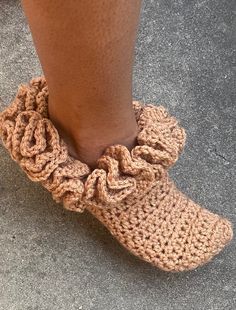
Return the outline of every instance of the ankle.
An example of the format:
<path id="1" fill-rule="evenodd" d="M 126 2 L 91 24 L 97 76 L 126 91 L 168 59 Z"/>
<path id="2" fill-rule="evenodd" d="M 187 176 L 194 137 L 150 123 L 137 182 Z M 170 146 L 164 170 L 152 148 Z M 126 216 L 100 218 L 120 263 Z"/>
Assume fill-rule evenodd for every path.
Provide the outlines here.
<path id="1" fill-rule="evenodd" d="M 96 136 L 93 136 L 86 140 L 78 139 L 76 142 L 75 147 L 72 151 L 71 155 L 75 157 L 81 161 L 87 164 L 94 170 L 97 166 L 97 161 L 102 155 L 107 147 L 111 145 L 120 144 L 125 146 L 130 150 L 137 145 L 137 139 L 136 141 L 137 133 L 139 132 L 134 132 L 132 135 L 124 137 L 119 137 L 115 134 L 112 140 L 112 138 L 106 139 L 106 137 L 104 137 L 103 142 L 101 139 L 99 142 L 96 140 Z"/>
<path id="2" fill-rule="evenodd" d="M 97 165 L 97 161 L 101 156 L 107 147 L 111 145 L 120 144 L 126 146 L 130 151 L 137 143 L 136 139 L 138 132 L 138 126 L 134 114 L 127 118 L 119 116 L 113 120 L 110 119 L 102 124 L 100 123 L 92 125 L 87 121 L 88 126 L 82 127 L 77 125 L 81 123 L 79 117 L 72 113 L 71 115 L 60 113 L 60 110 L 51 109 L 49 104 L 49 118 L 57 129 L 59 134 L 68 146 L 69 155 L 89 165 L 93 170 Z"/>

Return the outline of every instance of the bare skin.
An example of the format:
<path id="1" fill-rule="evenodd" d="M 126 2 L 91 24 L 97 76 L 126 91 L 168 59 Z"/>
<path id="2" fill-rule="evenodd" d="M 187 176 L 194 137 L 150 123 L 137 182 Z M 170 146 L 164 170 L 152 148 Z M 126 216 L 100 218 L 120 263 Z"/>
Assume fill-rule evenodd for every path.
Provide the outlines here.
<path id="1" fill-rule="evenodd" d="M 37 0 L 22 0 L 22 5 L 29 24 L 33 39 L 49 89 L 49 114 L 50 118 L 67 144 L 71 155 L 88 164 L 92 168 L 96 168 L 96 162 L 107 146 L 115 144 L 122 144 L 131 150 L 136 144 L 136 139 L 138 128 L 132 106 L 132 72 L 135 42 L 140 14 L 141 0 L 82 0 L 78 1 L 72 0 L 47 0 L 43 1 Z"/>

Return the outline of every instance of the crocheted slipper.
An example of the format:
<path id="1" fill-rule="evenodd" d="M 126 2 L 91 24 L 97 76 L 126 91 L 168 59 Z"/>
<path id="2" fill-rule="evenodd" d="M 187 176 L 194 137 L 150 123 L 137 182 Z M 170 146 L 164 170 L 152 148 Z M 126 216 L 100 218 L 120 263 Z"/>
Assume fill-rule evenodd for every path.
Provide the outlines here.
<path id="1" fill-rule="evenodd" d="M 170 116 L 163 106 L 145 105 L 134 101 L 133 106 L 139 128 L 137 139 L 137 144 L 130 152 L 124 145 L 112 145 L 107 148 L 97 162 L 97 168 L 93 170 L 87 165 L 69 155 L 67 146 L 48 117 L 47 105 L 48 101 L 48 88 L 44 77 L 33 78 L 28 85 L 20 85 L 15 98 L 11 105 L 0 114 L 0 133 L 3 143 L 11 155 L 12 159 L 16 161 L 32 181 L 38 181 L 51 192 L 55 201 L 63 203 L 65 208 L 73 211 L 82 212 L 87 209 L 106 226 L 114 237 L 126 248 L 140 258 L 166 271 L 182 271 L 192 269 L 207 262 L 215 255 L 231 240 L 233 235 L 231 223 L 226 219 L 208 211 L 189 199 L 177 189 L 168 176 L 168 168 L 176 162 L 185 142 L 185 131 L 178 124 L 175 118 Z"/>

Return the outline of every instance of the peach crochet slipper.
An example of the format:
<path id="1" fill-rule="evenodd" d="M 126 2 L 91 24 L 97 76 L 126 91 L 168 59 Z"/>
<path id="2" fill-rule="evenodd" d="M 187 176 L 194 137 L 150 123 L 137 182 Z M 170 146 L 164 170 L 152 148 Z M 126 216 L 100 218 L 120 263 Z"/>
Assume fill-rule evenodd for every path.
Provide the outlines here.
<path id="1" fill-rule="evenodd" d="M 144 260 L 166 271 L 181 271 L 193 269 L 207 262 L 215 255 L 231 240 L 233 235 L 231 223 L 227 220 L 202 208 L 178 190 L 168 176 L 168 168 L 175 163 L 184 146 L 185 140 L 185 131 L 178 124 L 176 119 L 168 114 L 163 106 L 145 105 L 136 101 L 132 102 L 139 128 L 137 139 L 137 144 L 130 152 L 124 145 L 112 145 L 107 148 L 97 162 L 97 168 L 92 170 L 87 164 L 83 163 L 69 155 L 67 145 L 59 135 L 57 130 L 49 119 L 47 107 L 49 93 L 45 77 L 39 77 L 31 80 L 29 85 L 20 85 L 14 101 L 0 115 L 0 134 L 4 145 L 10 153 L 12 159 L 16 161 L 32 181 L 40 182 L 49 191 L 56 202 L 62 202 L 65 208 L 73 211 L 82 212 L 86 209 L 102 222 L 122 245 L 135 255 Z"/>

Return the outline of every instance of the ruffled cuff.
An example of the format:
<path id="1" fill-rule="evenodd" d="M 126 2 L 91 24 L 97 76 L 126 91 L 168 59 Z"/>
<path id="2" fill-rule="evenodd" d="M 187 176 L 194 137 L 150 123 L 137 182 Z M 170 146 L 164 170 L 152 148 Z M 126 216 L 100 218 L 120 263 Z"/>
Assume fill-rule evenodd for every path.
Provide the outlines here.
<path id="1" fill-rule="evenodd" d="M 165 174 L 166 169 L 175 163 L 184 146 L 186 137 L 184 129 L 179 126 L 177 120 L 168 114 L 167 110 L 162 106 L 157 106 L 150 104 L 143 104 L 134 100 L 133 106 L 139 129 L 136 146 L 130 151 L 124 145 L 112 145 L 107 148 L 97 162 L 97 168 L 93 170 L 86 164 L 70 156 L 66 144 L 60 136 L 48 116 L 48 87 L 44 77 L 39 77 L 31 80 L 29 85 L 20 85 L 16 96 L 11 105 L 0 114 L 0 133 L 3 143 L 12 157 L 20 166 L 32 181 L 39 182 L 52 193 L 54 200 L 63 203 L 66 209 L 81 212 L 86 208 L 86 203 L 93 202 L 99 203 L 105 206 L 114 204 L 122 201 L 129 196 L 143 196 L 155 183 L 159 179 Z"/>

